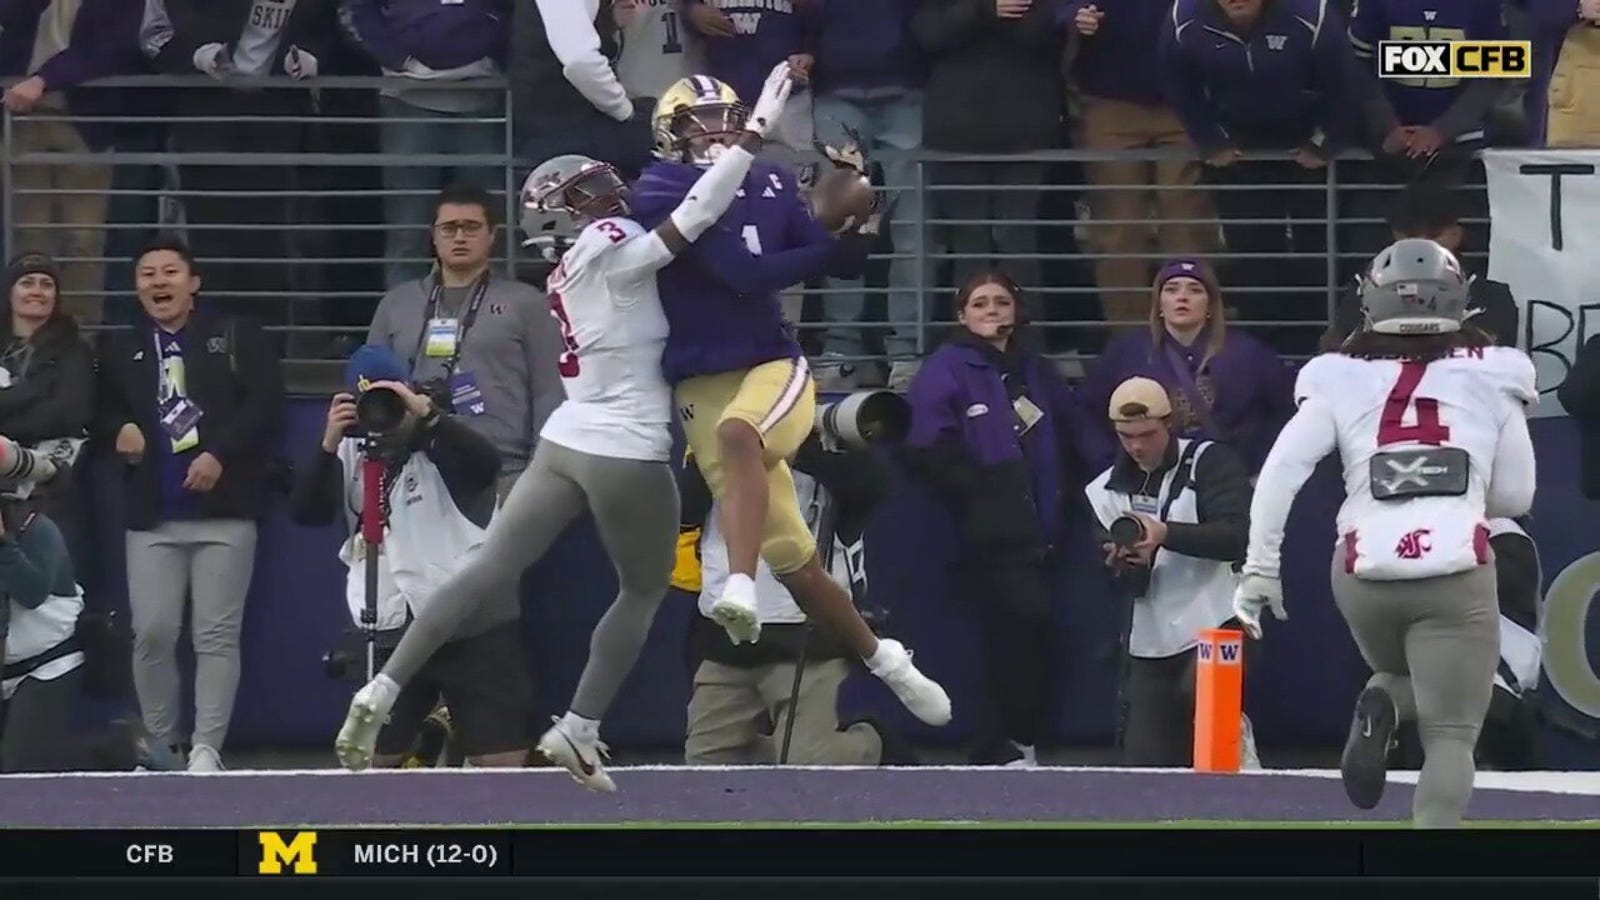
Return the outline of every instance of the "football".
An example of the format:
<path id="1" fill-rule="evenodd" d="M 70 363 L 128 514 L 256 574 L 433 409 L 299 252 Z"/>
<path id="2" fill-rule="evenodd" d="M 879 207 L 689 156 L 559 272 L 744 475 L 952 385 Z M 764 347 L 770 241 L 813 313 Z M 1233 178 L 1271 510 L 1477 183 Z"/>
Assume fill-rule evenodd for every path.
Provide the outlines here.
<path id="1" fill-rule="evenodd" d="M 812 210 L 816 220 L 831 232 L 836 232 L 859 225 L 869 217 L 875 205 L 875 192 L 867 178 L 850 169 L 836 168 L 824 173 L 811 188 Z"/>

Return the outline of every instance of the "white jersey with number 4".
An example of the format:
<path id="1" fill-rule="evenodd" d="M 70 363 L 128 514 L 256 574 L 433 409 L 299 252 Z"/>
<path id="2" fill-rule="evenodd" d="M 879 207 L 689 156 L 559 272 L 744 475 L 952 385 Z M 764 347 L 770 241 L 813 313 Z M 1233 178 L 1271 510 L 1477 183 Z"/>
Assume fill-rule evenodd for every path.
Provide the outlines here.
<path id="1" fill-rule="evenodd" d="M 1259 478 L 1253 503 L 1250 550 L 1244 571 L 1277 577 L 1282 530 L 1294 495 L 1319 460 L 1336 450 L 1342 463 L 1346 497 L 1337 515 L 1338 548 L 1347 572 L 1370 580 L 1412 580 L 1461 572 L 1490 561 L 1488 518 L 1524 514 L 1533 494 L 1534 464 L 1525 408 L 1538 400 L 1533 363 L 1521 350 L 1505 347 L 1457 350 L 1451 357 L 1429 363 L 1362 359 L 1331 353 L 1310 360 L 1298 374 L 1295 393 L 1298 412 L 1276 441 Z"/>
<path id="2" fill-rule="evenodd" d="M 628 218 L 613 217 L 590 222 L 547 279 L 547 296 L 565 345 L 558 363 L 567 399 L 547 419 L 539 437 L 596 456 L 667 462 L 671 454 L 672 393 L 661 372 L 661 356 L 669 331 L 656 286 L 656 272 L 673 258 L 662 239 Z"/>

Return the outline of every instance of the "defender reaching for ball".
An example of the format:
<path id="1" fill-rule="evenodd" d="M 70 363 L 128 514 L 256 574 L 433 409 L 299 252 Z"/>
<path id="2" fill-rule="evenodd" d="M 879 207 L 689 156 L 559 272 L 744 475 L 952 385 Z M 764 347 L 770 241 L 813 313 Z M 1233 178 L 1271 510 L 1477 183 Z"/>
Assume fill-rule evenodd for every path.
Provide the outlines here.
<path id="1" fill-rule="evenodd" d="M 951 720 L 951 704 L 946 692 L 913 665 L 910 652 L 897 641 L 875 637 L 846 593 L 823 571 L 813 538 L 800 511 L 788 462 L 814 427 L 815 409 L 811 375 L 791 325 L 783 317 L 776 292 L 821 274 L 850 274 L 866 259 L 870 194 L 859 176 L 823 176 L 812 191 L 821 222 L 808 211 L 791 175 L 777 166 L 757 163 L 745 180 L 740 198 L 713 228 L 658 275 L 659 292 L 671 330 L 663 356 L 663 375 L 673 385 L 687 441 L 717 504 L 731 572 L 710 613 L 736 643 L 759 639 L 754 575 L 762 557 L 809 617 L 847 644 L 920 720 L 939 726 Z M 705 167 L 717 160 L 744 127 L 744 112 L 733 89 L 713 78 L 697 75 L 680 80 L 663 93 L 655 113 L 656 156 L 635 185 L 636 215 L 645 228 L 664 220 Z"/>
<path id="2" fill-rule="evenodd" d="M 369 766 L 379 730 L 403 685 L 446 640 L 481 599 L 494 591 L 512 589 L 518 574 L 542 556 L 571 521 L 588 508 L 617 571 L 620 592 L 593 632 L 590 655 L 568 710 L 539 740 L 537 750 L 592 790 L 616 790 L 601 761 L 607 750 L 599 738 L 600 720 L 635 663 L 668 585 L 676 552 L 679 513 L 676 480 L 670 465 L 672 397 L 659 369 L 668 327 L 656 292 L 655 273 L 707 231 L 732 203 L 767 129 L 777 121 L 793 84 L 786 62 L 773 69 L 754 111 L 717 164 L 700 172 L 684 198 L 649 231 L 630 218 L 628 190 L 610 165 L 579 155 L 560 155 L 537 167 L 523 189 L 523 230 L 555 267 L 546 284 L 549 301 L 567 347 L 558 362 L 567 398 L 544 425 L 534 458 L 492 520 L 481 548 L 424 606 L 377 677 L 356 694 L 335 746 L 342 763 L 353 770 Z"/>

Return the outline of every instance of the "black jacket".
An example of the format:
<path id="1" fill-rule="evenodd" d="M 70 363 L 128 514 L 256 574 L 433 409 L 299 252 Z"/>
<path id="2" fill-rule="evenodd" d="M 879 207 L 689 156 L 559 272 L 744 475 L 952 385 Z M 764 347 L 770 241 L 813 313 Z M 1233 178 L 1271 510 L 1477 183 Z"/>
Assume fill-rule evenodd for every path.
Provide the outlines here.
<path id="1" fill-rule="evenodd" d="M 14 356 L 3 364 L 12 374 L 12 386 L 0 390 L 0 433 L 24 445 L 31 445 L 47 439 L 83 436 L 91 424 L 94 414 L 94 361 L 92 349 L 82 339 L 77 325 L 71 316 L 53 317 L 32 336 L 30 353 Z"/>
<path id="2" fill-rule="evenodd" d="M 861 538 L 873 512 L 891 489 L 892 467 L 871 451 L 826 452 L 815 433 L 800 446 L 791 467 L 814 478 L 833 499 L 833 532 L 846 546 Z M 707 659 L 735 667 L 748 668 L 795 660 L 808 632 L 806 624 L 764 624 L 759 643 L 734 645 L 723 628 L 698 613 L 692 617 L 690 636 L 691 652 L 696 660 Z M 679 473 L 680 530 L 704 529 L 713 499 L 697 465 L 690 460 Z M 849 652 L 835 637 L 819 628 L 812 628 L 805 656 L 811 661 L 850 657 Z"/>
<path id="3" fill-rule="evenodd" d="M 1581 489 L 1585 497 L 1592 500 L 1600 500 L 1600 334 L 1589 338 L 1581 348 L 1557 393 L 1558 399 L 1579 428 L 1579 470 Z"/>
<path id="4" fill-rule="evenodd" d="M 1197 523 L 1167 522 L 1167 536 L 1160 549 L 1185 556 L 1242 564 L 1247 550 L 1249 537 L 1249 514 L 1253 493 L 1248 471 L 1237 453 L 1225 444 L 1213 441 L 1194 462 L 1192 487 L 1196 495 Z M 1106 486 L 1110 492 L 1157 497 L 1164 476 L 1179 462 L 1177 442 L 1173 440 L 1162 466 L 1147 475 L 1127 454 L 1118 454 Z M 1108 532 L 1096 519 L 1094 528 L 1097 544 L 1111 541 Z"/>
<path id="5" fill-rule="evenodd" d="M 512 17 L 507 70 L 511 85 L 511 109 L 517 147 L 521 148 L 531 140 L 541 139 L 541 143 L 559 135 L 575 141 L 576 135 L 595 131 L 614 132 L 619 124 L 605 113 L 600 111 L 567 80 L 563 66 L 551 46 L 536 0 L 517 0 Z M 595 23 L 603 55 L 615 66 L 621 51 L 613 10 L 613 0 L 602 0 Z M 636 116 L 652 103 L 635 103 Z M 565 0 L 576 3 L 583 0 Z"/>
<path id="6" fill-rule="evenodd" d="M 192 57 L 200 47 L 216 42 L 231 47 L 239 40 L 253 7 L 253 0 L 162 0 L 173 31 L 172 37 L 154 56 L 155 67 L 161 72 L 182 75 L 199 75 Z M 277 48 L 272 75 L 287 75 L 284 63 L 290 48 L 296 46 L 316 57 L 320 66 L 328 64 L 337 36 L 337 10 L 335 0 L 298 0 L 291 13 Z"/>
<path id="7" fill-rule="evenodd" d="M 264 511 L 272 488 L 267 484 L 285 426 L 286 399 L 281 363 L 267 335 L 254 321 L 216 317 L 197 308 L 185 329 L 184 356 L 187 395 L 201 411 L 198 451 L 216 455 L 224 470 L 217 484 L 201 498 L 202 517 L 257 519 Z M 159 458 L 150 445 L 167 437 L 158 420 L 158 365 L 152 321 L 145 319 L 129 331 L 105 334 L 98 357 L 99 401 L 94 436 L 105 451 L 113 453 L 117 432 L 130 422 L 142 430 L 148 450 L 141 461 L 123 467 L 128 530 L 149 530 L 159 524 L 161 492 Z"/>
<path id="8" fill-rule="evenodd" d="M 1063 134 L 1064 89 L 1060 72 L 1064 43 L 1062 30 L 1054 23 L 1054 3 L 1038 2 L 1020 19 L 1002 20 L 997 17 L 995 0 L 926 0 L 912 20 L 912 32 L 931 62 L 925 89 L 924 146 L 931 150 L 982 153 L 1018 153 L 1058 147 Z"/>
<path id="9" fill-rule="evenodd" d="M 1475 276 L 1469 284 L 1468 310 L 1481 310 L 1469 322 L 1487 332 L 1497 343 L 1510 346 L 1516 343 L 1520 314 L 1508 283 Z M 1353 284 L 1340 293 L 1336 303 L 1333 321 L 1324 336 L 1321 349 L 1325 351 L 1335 350 L 1361 325 L 1363 314 L 1357 286 Z"/>
<path id="10" fill-rule="evenodd" d="M 436 465 L 454 504 L 464 516 L 481 527 L 486 527 L 494 509 L 496 486 L 501 467 L 500 456 L 494 445 L 456 417 L 444 414 L 431 426 L 420 432 L 412 443 L 413 452 L 422 452 Z M 337 454 L 325 451 L 319 443 L 298 469 L 291 492 L 289 516 L 295 524 L 308 527 L 321 527 L 337 523 L 344 501 L 347 481 Z"/>

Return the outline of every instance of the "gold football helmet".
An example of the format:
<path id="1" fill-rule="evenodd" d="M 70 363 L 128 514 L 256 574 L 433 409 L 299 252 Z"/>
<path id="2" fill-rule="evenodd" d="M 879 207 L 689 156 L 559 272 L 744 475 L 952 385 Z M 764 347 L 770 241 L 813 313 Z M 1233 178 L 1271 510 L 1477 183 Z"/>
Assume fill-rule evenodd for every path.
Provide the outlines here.
<path id="1" fill-rule="evenodd" d="M 731 144 L 744 129 L 747 113 L 736 92 L 723 81 L 704 75 L 692 75 L 681 79 L 665 90 L 656 105 L 652 119 L 655 155 L 662 159 L 701 164 L 710 163 L 710 146 Z"/>

